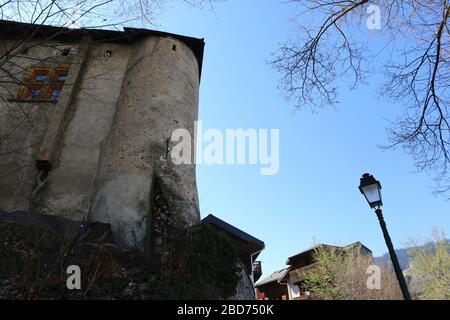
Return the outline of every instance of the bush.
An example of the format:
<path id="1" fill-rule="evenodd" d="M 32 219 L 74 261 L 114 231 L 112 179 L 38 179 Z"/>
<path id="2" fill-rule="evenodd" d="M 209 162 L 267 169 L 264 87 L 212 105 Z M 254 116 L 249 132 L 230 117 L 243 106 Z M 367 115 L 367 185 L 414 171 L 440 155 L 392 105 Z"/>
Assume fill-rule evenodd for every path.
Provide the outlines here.
<path id="1" fill-rule="evenodd" d="M 198 226 L 187 231 L 181 231 L 171 238 L 171 244 L 161 256 L 150 255 L 137 251 L 122 251 L 104 244 L 92 245 L 84 244 L 72 239 L 64 239 L 54 234 L 43 232 L 37 229 L 9 223 L 0 223 L 0 299 L 225 299 L 233 295 L 239 279 L 237 263 L 239 258 L 230 243 L 218 232 L 207 226 Z M 69 265 L 78 265 L 81 270 L 82 290 L 69 291 L 66 286 L 67 275 L 66 270 Z"/>
<path id="2" fill-rule="evenodd" d="M 345 251 L 332 247 L 318 247 L 314 253 L 314 259 L 316 263 L 314 267 L 302 273 L 304 280 L 303 287 L 307 290 L 320 299 L 329 300 L 393 300 L 402 299 L 402 295 L 395 276 L 392 270 L 387 267 L 380 267 L 381 271 L 381 289 L 371 289 L 367 288 L 367 282 L 369 275 L 367 272 L 369 266 L 373 265 L 373 258 L 369 255 L 362 255 L 359 250 L 350 249 Z"/>
<path id="3" fill-rule="evenodd" d="M 413 257 L 410 263 L 410 268 L 406 271 L 411 278 L 411 284 L 414 291 L 419 299 L 440 300 L 450 300 L 450 241 L 445 238 L 445 233 L 436 229 L 432 231 L 433 237 L 430 242 L 426 242 L 423 246 L 419 246 L 416 244 L 408 251 Z"/>

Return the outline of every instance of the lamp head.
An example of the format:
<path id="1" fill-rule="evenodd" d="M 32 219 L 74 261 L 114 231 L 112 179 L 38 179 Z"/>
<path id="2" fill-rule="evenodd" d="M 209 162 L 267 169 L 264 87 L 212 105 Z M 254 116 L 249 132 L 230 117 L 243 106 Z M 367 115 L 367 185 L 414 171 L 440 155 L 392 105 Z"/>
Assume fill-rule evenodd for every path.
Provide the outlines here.
<path id="1" fill-rule="evenodd" d="M 360 180 L 359 190 L 365 197 L 368 203 L 371 208 L 379 208 L 383 205 L 382 201 L 381 190 L 382 188 L 380 182 L 375 179 L 370 173 L 365 173 Z"/>

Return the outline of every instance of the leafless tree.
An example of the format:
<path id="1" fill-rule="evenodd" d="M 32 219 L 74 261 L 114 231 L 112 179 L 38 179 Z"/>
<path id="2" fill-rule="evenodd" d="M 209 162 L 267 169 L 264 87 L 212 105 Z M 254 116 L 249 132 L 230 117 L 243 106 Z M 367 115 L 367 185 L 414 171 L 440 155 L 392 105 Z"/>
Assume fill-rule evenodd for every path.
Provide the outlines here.
<path id="1" fill-rule="evenodd" d="M 320 106 L 337 104 L 339 81 L 344 82 L 351 78 L 351 88 L 368 80 L 368 75 L 376 70 L 382 70 L 386 81 L 379 90 L 382 96 L 402 103 L 405 107 L 403 115 L 394 121 L 389 130 L 391 143 L 387 148 L 401 146 L 412 155 L 419 170 L 427 170 L 434 173 L 437 192 L 450 192 L 450 149 L 449 100 L 450 58 L 449 54 L 450 38 L 449 22 L 450 4 L 449 0 L 381 0 L 377 1 L 361 0 L 291 0 L 287 2 L 296 4 L 300 14 L 294 17 L 300 26 L 295 38 L 289 40 L 280 48 L 271 62 L 282 75 L 281 86 L 288 98 L 294 100 L 298 108 L 305 105 Z M 379 32 L 369 30 L 370 19 L 377 19 L 376 14 L 381 14 L 381 23 Z M 376 36 L 384 49 L 380 51 Z"/>

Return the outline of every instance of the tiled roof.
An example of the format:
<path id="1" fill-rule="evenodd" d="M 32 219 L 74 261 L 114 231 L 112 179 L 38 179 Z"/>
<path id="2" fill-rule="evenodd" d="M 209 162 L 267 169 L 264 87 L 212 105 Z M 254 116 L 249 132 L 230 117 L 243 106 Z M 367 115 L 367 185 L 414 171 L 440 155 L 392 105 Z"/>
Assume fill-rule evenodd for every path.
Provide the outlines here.
<path id="1" fill-rule="evenodd" d="M 256 282 L 255 287 L 257 287 L 274 282 L 280 282 L 289 270 L 289 268 L 284 268 L 284 269 L 277 271 L 272 274 L 271 275 Z"/>

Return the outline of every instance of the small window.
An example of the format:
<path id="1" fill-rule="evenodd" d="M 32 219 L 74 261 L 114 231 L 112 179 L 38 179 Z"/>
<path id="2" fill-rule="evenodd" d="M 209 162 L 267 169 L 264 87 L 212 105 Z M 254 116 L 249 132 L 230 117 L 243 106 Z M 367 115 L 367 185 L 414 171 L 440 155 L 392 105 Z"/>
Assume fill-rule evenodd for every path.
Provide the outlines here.
<path id="1" fill-rule="evenodd" d="M 61 94 L 61 90 L 57 89 L 56 89 L 52 91 L 51 100 L 54 101 L 58 101 Z"/>
<path id="2" fill-rule="evenodd" d="M 35 79 L 34 80 L 38 82 L 46 82 L 48 78 L 46 75 L 36 75 Z"/>
<path id="3" fill-rule="evenodd" d="M 31 68 L 26 71 L 24 81 L 18 89 L 18 99 L 24 101 L 39 101 L 43 102 L 50 101 L 54 102 L 58 101 L 61 95 L 63 85 L 68 76 L 69 67 L 51 68 L 40 67 L 42 68 Z"/>
<path id="4" fill-rule="evenodd" d="M 49 77 L 51 70 L 50 68 L 35 68 L 27 70 L 26 75 L 26 81 L 31 82 L 47 82 L 49 79 Z"/>
<path id="5" fill-rule="evenodd" d="M 27 93 L 26 100 L 32 101 L 39 100 L 41 99 L 42 95 L 42 89 L 40 88 L 30 88 Z"/>
<path id="6" fill-rule="evenodd" d="M 66 80 L 68 72 L 69 71 L 68 68 L 58 68 L 54 70 L 53 75 L 53 80 L 56 82 L 63 82 Z"/>

